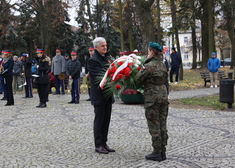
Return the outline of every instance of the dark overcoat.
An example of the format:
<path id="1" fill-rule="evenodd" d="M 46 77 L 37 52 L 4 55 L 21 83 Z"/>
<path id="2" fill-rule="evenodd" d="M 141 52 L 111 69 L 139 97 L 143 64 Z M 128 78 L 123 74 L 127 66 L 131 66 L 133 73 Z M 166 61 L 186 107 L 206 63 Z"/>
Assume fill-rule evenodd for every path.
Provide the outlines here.
<path id="1" fill-rule="evenodd" d="M 96 49 L 95 52 L 93 56 L 88 60 L 88 69 L 90 77 L 90 81 L 91 85 L 90 91 L 91 95 L 90 94 L 91 100 L 91 104 L 94 105 L 105 105 L 114 102 L 113 96 L 108 97 L 104 96 L 105 88 L 104 90 L 100 89 L 99 84 L 102 79 L 102 77 L 105 73 L 109 66 L 109 61 L 111 61 L 111 59 L 108 55 L 107 52 L 103 57 Z"/>
<path id="2" fill-rule="evenodd" d="M 49 78 L 47 73 L 49 69 L 49 61 L 47 57 L 43 55 L 41 58 L 37 57 L 37 65 L 39 65 L 37 69 L 37 75 L 38 75 L 40 76 L 36 78 L 36 83 L 44 84 L 48 84 L 49 82 Z"/>

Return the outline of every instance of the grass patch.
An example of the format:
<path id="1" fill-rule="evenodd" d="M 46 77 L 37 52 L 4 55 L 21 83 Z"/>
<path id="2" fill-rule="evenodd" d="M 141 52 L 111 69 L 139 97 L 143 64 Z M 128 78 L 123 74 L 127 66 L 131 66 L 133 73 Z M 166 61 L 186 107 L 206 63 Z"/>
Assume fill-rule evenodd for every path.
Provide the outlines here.
<path id="1" fill-rule="evenodd" d="M 208 96 L 192 98 L 186 98 L 180 99 L 179 98 L 178 103 L 185 105 L 200 106 L 205 106 L 210 107 L 215 110 L 220 109 L 218 110 L 223 110 L 227 108 L 227 103 L 223 103 L 219 102 L 219 95 L 211 95 L 213 96 Z M 234 107 L 235 107 L 234 103 L 233 106 Z"/>
<path id="2" fill-rule="evenodd" d="M 204 88 L 204 80 L 201 78 L 200 73 L 200 72 L 204 71 L 208 71 L 207 69 L 201 70 L 202 69 L 197 69 L 195 70 L 184 70 L 183 75 L 183 80 L 180 80 L 178 84 L 171 83 L 169 86 L 170 86 L 170 91 L 174 91 L 187 90 L 195 89 Z M 228 73 L 229 72 L 231 71 L 234 72 L 234 70 L 229 68 L 230 67 L 222 67 L 218 69 L 221 71 L 225 71 L 226 77 Z M 175 80 L 175 74 L 173 77 L 173 80 Z M 207 83 L 207 87 L 209 87 L 209 83 Z M 168 74 L 170 75 L 170 71 Z"/>

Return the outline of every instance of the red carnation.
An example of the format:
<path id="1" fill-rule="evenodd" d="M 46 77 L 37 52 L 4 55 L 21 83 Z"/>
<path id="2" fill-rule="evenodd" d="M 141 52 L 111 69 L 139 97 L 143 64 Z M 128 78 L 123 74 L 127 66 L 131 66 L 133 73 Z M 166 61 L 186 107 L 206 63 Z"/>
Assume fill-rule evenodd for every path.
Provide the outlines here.
<path id="1" fill-rule="evenodd" d="M 132 66 L 133 63 L 128 63 L 128 67 Z"/>
<path id="2" fill-rule="evenodd" d="M 123 75 L 124 74 L 117 74 L 117 79 L 119 79 L 117 80 L 122 79 Z"/>
<path id="3" fill-rule="evenodd" d="M 119 85 L 114 86 L 116 87 L 116 89 L 120 90 L 121 88 L 121 86 Z"/>
<path id="4" fill-rule="evenodd" d="M 138 72 L 141 68 L 139 67 L 137 67 Z"/>
<path id="5" fill-rule="evenodd" d="M 118 62 L 119 67 L 120 66 L 124 63 L 120 61 L 121 62 Z"/>
<path id="6" fill-rule="evenodd" d="M 111 70 L 112 73 L 115 73 L 116 69 L 116 67 L 114 65 Z"/>
<path id="7" fill-rule="evenodd" d="M 108 72 L 108 74 L 111 74 L 111 71 L 109 67 Z"/>
<path id="8" fill-rule="evenodd" d="M 130 74 L 131 69 L 128 67 L 125 68 L 125 73 L 124 73 L 127 78 Z"/>

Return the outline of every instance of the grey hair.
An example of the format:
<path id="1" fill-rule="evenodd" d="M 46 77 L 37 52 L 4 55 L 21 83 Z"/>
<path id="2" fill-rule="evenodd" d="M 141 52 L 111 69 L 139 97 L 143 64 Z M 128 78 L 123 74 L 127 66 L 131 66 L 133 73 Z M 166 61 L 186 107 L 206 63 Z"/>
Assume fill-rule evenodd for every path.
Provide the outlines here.
<path id="1" fill-rule="evenodd" d="M 93 42 L 93 46 L 95 47 L 99 45 L 99 43 L 106 42 L 105 38 L 101 37 L 98 37 L 94 39 Z"/>

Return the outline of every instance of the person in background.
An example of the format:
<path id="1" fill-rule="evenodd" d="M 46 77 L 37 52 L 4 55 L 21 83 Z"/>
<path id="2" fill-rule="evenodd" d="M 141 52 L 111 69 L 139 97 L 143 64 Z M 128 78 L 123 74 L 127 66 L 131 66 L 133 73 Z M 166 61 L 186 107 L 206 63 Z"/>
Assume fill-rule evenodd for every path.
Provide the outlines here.
<path id="1" fill-rule="evenodd" d="M 166 79 L 167 73 L 166 67 L 162 60 L 162 47 L 157 43 L 153 42 L 149 42 L 148 55 L 147 59 L 143 65 L 142 69 L 137 73 L 135 81 L 137 85 L 144 85 L 144 102 L 145 114 L 147 121 L 150 135 L 151 133 L 153 152 L 150 154 L 145 156 L 146 160 L 162 161 L 166 159 L 166 148 L 168 137 L 166 123 L 167 123 L 168 109 L 168 98 L 166 86 L 164 84 Z"/>
<path id="2" fill-rule="evenodd" d="M 216 53 L 214 52 L 211 53 L 211 59 L 210 57 L 207 63 L 207 67 L 209 71 L 210 77 L 211 88 L 213 87 L 217 88 L 218 78 L 217 80 L 218 76 L 217 78 L 218 72 L 219 67 L 220 69 L 220 60 L 216 57 Z"/>
<path id="3" fill-rule="evenodd" d="M 18 61 L 22 62 L 22 56 L 18 56 Z"/>
<path id="4" fill-rule="evenodd" d="M 37 73 L 38 77 L 36 79 L 37 86 L 39 98 L 40 103 L 35 107 L 39 108 L 43 108 L 47 107 L 46 103 L 48 98 L 48 86 L 49 80 L 47 72 L 48 72 L 49 68 L 49 62 L 50 60 L 46 56 L 43 49 L 38 49 L 36 50 L 37 58 L 36 57 L 37 65 Z"/>
<path id="5" fill-rule="evenodd" d="M 172 83 L 173 81 L 173 74 L 175 73 L 176 75 L 175 80 L 175 84 L 178 84 L 179 68 L 182 62 L 182 60 L 180 54 L 177 52 L 176 51 L 174 47 L 170 50 L 172 50 L 172 52 L 170 56 L 171 60 L 171 64 L 170 77 L 170 82 L 168 83 Z"/>
<path id="6" fill-rule="evenodd" d="M 167 89 L 167 93 L 169 96 L 169 87 L 168 78 L 169 64 L 166 58 L 163 57 L 163 63 L 165 64 L 167 72 L 167 74 L 166 78 L 165 83 L 164 83 Z M 169 98 L 169 97 L 168 96 L 168 98 Z"/>
<path id="7" fill-rule="evenodd" d="M 7 100 L 6 86 L 5 85 L 4 79 L 2 75 L 0 75 L 0 93 L 2 94 L 3 92 L 3 96 L 1 100 L 3 101 Z M 0 61 L 0 74 L 1 74 L 3 69 L 2 65 L 4 61 L 3 59 L 5 55 L 3 54 L 1 54 Z"/>
<path id="8" fill-rule="evenodd" d="M 7 104 L 6 102 L 5 106 L 9 106 L 14 105 L 14 100 L 12 88 L 13 74 L 13 70 L 14 62 L 12 54 L 12 52 L 8 50 L 3 50 L 2 53 L 3 56 L 4 54 L 4 59 L 3 57 L 4 63 L 2 65 L 3 69 L 2 70 L 2 76 L 4 79 L 5 84 L 6 88 L 7 98 Z"/>
<path id="9" fill-rule="evenodd" d="M 31 70 L 32 74 L 36 74 L 36 63 L 33 59 L 32 62 Z"/>
<path id="10" fill-rule="evenodd" d="M 26 85 L 25 86 L 25 97 L 22 98 L 33 98 L 32 83 L 32 74 L 31 70 L 32 62 L 28 54 L 24 53 L 20 56 L 22 56 L 22 60 L 23 72 L 22 74 L 25 78 Z"/>
<path id="11" fill-rule="evenodd" d="M 90 97 L 90 81 L 88 68 L 87 63 L 88 65 L 88 60 L 91 58 L 94 53 L 94 47 L 89 47 L 88 50 L 89 54 L 86 58 L 85 71 L 85 76 L 87 83 L 86 81 L 88 89 L 88 93 L 89 97 L 86 101 L 90 101 L 91 100 Z"/>
<path id="12" fill-rule="evenodd" d="M 2 94 L 4 90 L 3 89 L 2 82 L 1 84 L 2 77 L 0 75 L 0 94 Z M 0 55 L 0 73 L 1 75 L 2 65 L 2 57 Z"/>
<path id="13" fill-rule="evenodd" d="M 48 74 L 49 80 L 48 89 L 48 93 L 51 94 L 52 92 L 52 87 L 56 87 L 55 83 L 56 83 L 55 77 L 54 76 L 52 72 L 49 72 Z"/>
<path id="14" fill-rule="evenodd" d="M 104 97 L 105 88 L 104 90 L 99 87 L 99 82 L 97 82 L 102 75 L 101 76 L 102 72 L 104 74 L 107 69 L 112 62 L 112 60 L 108 54 L 107 51 L 107 44 L 106 40 L 102 37 L 98 37 L 93 40 L 93 44 L 95 48 L 95 52 L 92 57 L 88 60 L 88 69 L 90 77 L 91 89 L 90 95 L 91 97 L 91 103 L 94 107 L 95 118 L 94 119 L 94 125 L 93 129 L 94 129 L 95 151 L 102 154 L 107 154 L 110 152 L 115 152 L 115 150 L 111 148 L 107 145 L 109 125 L 110 123 L 112 108 L 112 104 L 114 101 L 114 99 L 112 95 L 109 97 Z"/>
<path id="15" fill-rule="evenodd" d="M 61 55 L 61 51 L 60 49 L 56 49 L 56 55 L 53 57 L 52 62 L 51 70 L 54 76 L 55 76 L 56 82 L 56 92 L 52 95 L 57 95 L 62 93 L 63 96 L 65 93 L 65 91 L 64 80 L 60 80 L 58 77 L 59 74 L 64 73 L 65 73 L 65 60 L 63 56 Z M 60 88 L 61 86 L 61 90 L 60 92 Z"/>
<path id="16" fill-rule="evenodd" d="M 64 55 L 65 63 L 65 68 L 71 60 L 68 54 L 67 53 Z M 64 79 L 65 89 L 65 90 L 69 89 L 67 87 L 69 83 L 69 79 L 68 76 Z"/>
<path id="17" fill-rule="evenodd" d="M 69 102 L 67 103 L 71 104 L 72 103 L 79 104 L 80 95 L 78 94 L 80 93 L 79 88 L 80 81 L 79 81 L 81 69 L 82 69 L 82 66 L 80 62 L 77 58 L 78 55 L 77 52 L 73 51 L 71 53 L 71 61 L 69 61 L 66 67 L 66 75 L 68 76 L 69 80 L 72 80 L 71 95 L 72 100 Z"/>
<path id="18" fill-rule="evenodd" d="M 13 71 L 13 91 L 15 94 L 17 90 L 18 91 L 19 89 L 20 84 L 21 86 L 21 82 L 22 66 L 22 62 L 20 61 L 18 61 L 18 56 L 14 56 L 13 58 L 14 62 Z"/>

